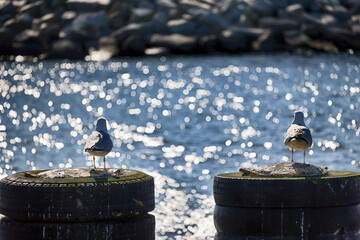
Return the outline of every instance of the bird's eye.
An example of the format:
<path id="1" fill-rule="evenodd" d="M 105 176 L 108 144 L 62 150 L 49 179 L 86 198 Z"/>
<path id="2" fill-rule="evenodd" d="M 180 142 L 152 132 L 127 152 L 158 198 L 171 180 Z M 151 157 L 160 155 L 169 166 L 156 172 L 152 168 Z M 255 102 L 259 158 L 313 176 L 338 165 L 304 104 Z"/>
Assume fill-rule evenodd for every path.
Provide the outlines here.
<path id="1" fill-rule="evenodd" d="M 295 114 L 293 114 L 293 119 L 295 116 Z"/>

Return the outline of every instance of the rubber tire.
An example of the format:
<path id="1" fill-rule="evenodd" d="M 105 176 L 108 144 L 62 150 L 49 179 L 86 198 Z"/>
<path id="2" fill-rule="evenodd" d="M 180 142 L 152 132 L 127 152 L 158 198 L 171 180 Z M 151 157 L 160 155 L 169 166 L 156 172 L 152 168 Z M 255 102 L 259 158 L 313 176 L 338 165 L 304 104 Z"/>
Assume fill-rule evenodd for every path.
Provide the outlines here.
<path id="1" fill-rule="evenodd" d="M 77 223 L 64 223 L 26 222 L 16 221 L 5 217 L 0 219 L 0 240 L 55 240 L 106 240 L 155 240 L 155 216 L 147 214 L 138 218 L 118 221 L 93 222 Z"/>
<path id="2" fill-rule="evenodd" d="M 214 212 L 214 222 L 216 230 L 220 233 L 241 236 L 263 237 L 274 238 L 313 236 L 334 236 L 335 233 L 343 234 L 344 233 L 355 233 L 360 231 L 360 204 L 344 206 L 321 208 L 290 208 L 286 209 L 274 208 L 241 208 L 225 207 L 216 205 Z"/>
<path id="3" fill-rule="evenodd" d="M 234 173 L 227 173 L 215 175 L 213 188 L 215 203 L 222 206 L 233 207 L 251 207 L 274 208 L 288 208 L 311 207 L 324 207 L 350 205 L 360 203 L 360 173 L 355 172 L 335 171 L 329 171 L 329 176 L 314 178 L 287 178 L 255 177 L 245 176 L 242 172 Z"/>
<path id="4" fill-rule="evenodd" d="M 38 170 L 40 171 L 20 172 L 12 175 L 5 178 L 0 181 L 0 213 L 15 220 L 32 221 L 63 222 L 72 222 L 99 221 L 129 218 L 143 215 L 153 210 L 155 206 L 154 191 L 154 178 L 142 172 L 133 170 L 125 170 L 127 175 L 116 178 L 95 178 L 89 177 L 48 179 L 29 177 L 29 174 L 37 174 L 46 170 Z"/>

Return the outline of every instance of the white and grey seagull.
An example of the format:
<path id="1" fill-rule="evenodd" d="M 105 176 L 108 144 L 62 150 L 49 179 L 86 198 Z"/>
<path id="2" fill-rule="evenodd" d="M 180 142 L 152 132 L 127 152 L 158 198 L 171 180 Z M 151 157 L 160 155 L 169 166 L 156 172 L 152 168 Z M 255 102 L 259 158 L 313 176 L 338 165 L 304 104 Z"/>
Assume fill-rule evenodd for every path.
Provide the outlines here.
<path id="1" fill-rule="evenodd" d="M 288 129 L 285 136 L 284 143 L 285 145 L 289 146 L 292 150 L 292 157 L 291 162 L 294 162 L 293 157 L 294 150 L 303 150 L 304 152 L 304 162 L 303 162 L 305 165 L 305 155 L 306 151 L 312 144 L 312 138 L 310 130 L 305 126 L 304 119 L 304 114 L 300 111 L 295 111 L 293 117 L 294 118 L 291 125 Z"/>
<path id="2" fill-rule="evenodd" d="M 104 170 L 106 170 L 105 160 L 105 156 L 112 150 L 113 144 L 109 134 L 107 133 L 106 119 L 102 117 L 101 117 L 97 119 L 95 131 L 90 135 L 86 143 L 85 148 L 85 152 L 86 152 L 90 153 L 93 157 L 94 165 L 94 169 L 96 169 L 95 160 L 95 156 L 98 156 L 103 157 L 104 165 Z"/>

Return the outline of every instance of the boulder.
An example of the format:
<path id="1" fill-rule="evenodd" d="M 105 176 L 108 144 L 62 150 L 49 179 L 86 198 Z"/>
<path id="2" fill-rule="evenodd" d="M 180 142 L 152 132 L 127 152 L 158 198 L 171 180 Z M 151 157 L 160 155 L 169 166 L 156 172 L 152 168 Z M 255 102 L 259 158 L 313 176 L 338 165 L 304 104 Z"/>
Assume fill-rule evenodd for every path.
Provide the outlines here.
<path id="1" fill-rule="evenodd" d="M 360 36 L 353 33 L 350 29 L 335 27 L 329 27 L 325 29 L 322 31 L 323 35 L 329 39 L 333 40 L 336 44 L 338 46 L 343 49 L 345 49 L 352 48 L 357 50 L 360 49 Z"/>
<path id="2" fill-rule="evenodd" d="M 260 37 L 266 30 L 259 28 L 249 28 L 237 27 L 233 27 L 222 31 L 222 32 L 219 39 L 221 48 L 225 50 L 230 52 L 244 50 L 249 50 L 249 47 L 251 47 L 251 43 Z"/>
<path id="3" fill-rule="evenodd" d="M 57 41 L 52 44 L 51 55 L 49 55 L 53 58 L 59 58 L 76 59 L 83 58 L 85 54 L 84 53 L 82 49 L 82 46 L 77 42 L 66 39 L 62 39 Z"/>
<path id="4" fill-rule="evenodd" d="M 13 43 L 13 38 L 15 37 L 15 33 L 11 29 L 3 27 L 0 27 L 0 40 L 1 38 L 0 45 L 0 49 L 4 47 L 12 46 L 11 45 L 12 41 Z"/>
<path id="5" fill-rule="evenodd" d="M 338 48 L 330 41 L 321 41 L 313 39 L 312 39 L 303 33 L 299 31 L 286 31 L 284 35 L 284 39 L 286 43 L 287 43 L 289 47 L 295 49 L 299 47 L 305 46 L 318 50 L 327 52 L 336 53 L 338 52 Z"/>
<path id="6" fill-rule="evenodd" d="M 61 22 L 64 26 L 65 25 L 71 22 L 77 17 L 77 13 L 74 11 L 65 11 L 67 12 L 63 12 L 61 16 Z"/>
<path id="7" fill-rule="evenodd" d="M 210 53 L 212 53 L 218 51 L 220 47 L 219 45 L 219 41 L 216 35 L 214 34 L 212 35 L 210 35 L 202 36 L 199 41 L 199 47 L 201 52 Z"/>
<path id="8" fill-rule="evenodd" d="M 103 38 L 102 36 L 99 40 L 98 47 L 99 45 L 99 51 L 107 52 L 112 55 L 110 56 L 114 56 L 118 55 L 119 51 L 119 50 L 116 39 L 111 37 L 105 36 Z"/>
<path id="9" fill-rule="evenodd" d="M 11 29 L 17 32 L 19 32 L 26 29 L 30 29 L 32 27 L 33 17 L 28 13 L 22 13 L 24 14 L 19 14 L 15 16 L 15 18 L 10 19 L 4 22 L 3 25 L 3 26 Z"/>
<path id="10" fill-rule="evenodd" d="M 78 13 L 82 13 L 95 12 L 99 11 L 104 10 L 107 8 L 107 5 L 100 4 L 99 1 L 83 0 L 68 0 L 66 3 L 66 10 L 70 11 L 74 11 Z"/>
<path id="11" fill-rule="evenodd" d="M 114 11 L 108 15 L 109 27 L 113 29 L 117 29 L 120 28 L 125 25 L 126 21 L 125 22 L 124 15 L 120 12 Z"/>
<path id="12" fill-rule="evenodd" d="M 145 44 L 146 44 L 143 37 L 140 35 L 133 35 L 124 40 L 121 45 L 120 52 L 121 55 L 134 56 L 143 55 L 145 50 Z"/>
<path id="13" fill-rule="evenodd" d="M 42 23 L 40 26 L 40 35 L 43 40 L 44 38 L 44 42 L 48 43 L 49 42 L 58 38 L 60 30 L 60 26 L 58 24 L 54 23 Z"/>
<path id="14" fill-rule="evenodd" d="M 320 4 L 320 6 L 323 11 L 328 13 L 334 16 L 340 20 L 343 21 L 345 21 L 349 19 L 350 15 L 347 9 L 343 6 L 341 4 L 339 0 L 322 0 Z"/>
<path id="15" fill-rule="evenodd" d="M 63 29 L 62 32 L 64 33 L 63 38 L 65 38 L 69 39 L 76 40 L 77 37 L 71 37 L 73 36 L 82 35 L 86 38 L 97 38 L 100 36 L 104 35 L 108 29 L 108 20 L 106 14 L 103 12 L 97 12 L 95 13 L 84 13 L 77 16 L 75 20 L 71 22 L 71 24 Z"/>
<path id="16" fill-rule="evenodd" d="M 211 26 L 212 29 L 218 29 L 214 31 L 217 31 L 229 28 L 231 26 L 230 22 L 221 16 L 212 12 L 207 12 L 207 13 L 202 15 L 199 20 L 201 24 L 205 24 L 209 26 Z"/>
<path id="17" fill-rule="evenodd" d="M 169 54 L 169 50 L 167 48 L 161 47 L 153 47 L 145 49 L 144 53 L 146 54 L 144 55 L 153 56 L 162 56 L 167 55 Z"/>
<path id="18" fill-rule="evenodd" d="M 273 32 L 277 33 L 281 33 L 285 31 L 294 30 L 296 30 L 300 28 L 300 26 L 299 22 L 291 19 L 282 19 L 271 17 L 265 17 L 261 19 L 260 18 L 259 25 L 262 29 L 263 28 L 271 30 Z"/>
<path id="19" fill-rule="evenodd" d="M 192 21 L 185 19 L 175 19 L 167 22 L 167 27 L 171 33 L 176 33 L 186 35 L 191 35 L 195 33 L 196 25 L 196 23 Z"/>
<path id="20" fill-rule="evenodd" d="M 254 50 L 262 52 L 271 51 L 275 49 L 275 40 L 274 35 L 271 31 L 267 31 L 263 33 L 256 41 L 252 42 L 252 46 Z"/>
<path id="21" fill-rule="evenodd" d="M 26 5 L 20 8 L 19 13 L 27 13 L 31 15 L 33 17 L 41 17 L 45 11 L 44 8 L 43 2 L 39 0 L 39 1 L 34 2 Z"/>
<path id="22" fill-rule="evenodd" d="M 247 4 L 248 8 L 252 10 L 254 12 L 261 16 L 274 16 L 276 9 L 273 3 L 269 0 L 243 0 L 244 3 Z"/>
<path id="23" fill-rule="evenodd" d="M 158 34 L 153 34 L 150 38 L 149 46 L 160 47 L 164 47 L 169 49 L 174 52 L 188 53 L 195 50 L 197 41 L 196 37 L 187 36 L 179 34 L 162 35 Z"/>
<path id="24" fill-rule="evenodd" d="M 13 5 L 12 1 L 8 0 L 0 0 L 0 15 L 9 14 L 14 14 L 16 10 L 15 6 Z"/>
<path id="25" fill-rule="evenodd" d="M 20 43 L 41 43 L 40 38 L 39 39 L 40 34 L 39 31 L 31 29 L 27 29 L 25 30 L 19 34 L 14 38 L 14 41 Z"/>
<path id="26" fill-rule="evenodd" d="M 130 19 L 131 22 L 146 22 L 151 20 L 154 14 L 154 13 L 153 9 L 145 8 L 136 8 L 131 10 L 132 13 Z"/>
<path id="27" fill-rule="evenodd" d="M 14 15 L 8 13 L 6 14 L 0 14 L 0 25 L 1 25 L 8 20 L 10 20 L 13 16 Z"/>
<path id="28" fill-rule="evenodd" d="M 152 23 L 131 23 L 111 33 L 111 37 L 112 37 L 116 39 L 118 43 L 120 43 L 130 36 L 135 35 L 140 35 L 144 36 L 151 33 L 154 27 Z"/>

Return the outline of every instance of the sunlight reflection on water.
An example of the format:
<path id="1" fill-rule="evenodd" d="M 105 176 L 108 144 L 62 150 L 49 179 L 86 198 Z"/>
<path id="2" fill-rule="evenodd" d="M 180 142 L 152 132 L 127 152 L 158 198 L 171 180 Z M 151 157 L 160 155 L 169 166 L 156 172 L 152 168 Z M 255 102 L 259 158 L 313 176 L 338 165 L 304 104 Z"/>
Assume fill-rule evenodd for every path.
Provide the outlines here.
<path id="1" fill-rule="evenodd" d="M 249 167 L 289 160 L 290 152 L 283 144 L 283 137 L 291 121 L 292 111 L 299 109 L 304 111 L 307 124 L 313 132 L 314 146 L 309 152 L 309 162 L 338 170 L 358 170 L 360 162 L 358 146 L 360 133 L 359 118 L 360 89 L 359 76 L 359 57 L 345 54 L 335 55 L 318 54 L 311 57 L 286 54 L 276 54 L 265 56 L 250 55 L 236 56 L 217 56 L 129 59 L 121 61 L 91 62 L 5 62 L 0 65 L 0 177 L 19 171 L 39 169 L 92 166 L 92 157 L 83 153 L 84 143 L 94 127 L 97 116 L 105 116 L 109 121 L 111 127 L 109 131 L 114 141 L 114 147 L 107 160 L 109 167 L 133 168 L 142 170 L 154 176 L 156 181 L 156 220 L 158 239 L 179 239 L 185 236 L 189 239 L 212 239 L 215 234 L 212 218 L 213 205 L 212 190 L 212 180 L 215 175 L 222 172 L 236 171 L 241 167 Z M 301 160 L 301 156 L 295 153 L 295 160 Z"/>

